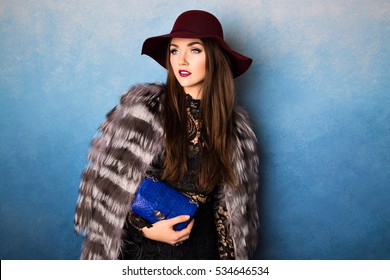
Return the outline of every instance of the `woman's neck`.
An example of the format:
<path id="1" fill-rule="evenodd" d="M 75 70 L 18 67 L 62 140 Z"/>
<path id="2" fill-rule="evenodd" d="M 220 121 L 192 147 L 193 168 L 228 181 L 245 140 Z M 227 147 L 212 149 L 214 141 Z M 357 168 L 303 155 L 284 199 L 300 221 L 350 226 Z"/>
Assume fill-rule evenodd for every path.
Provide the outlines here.
<path id="1" fill-rule="evenodd" d="M 187 90 L 189 89 L 184 88 L 184 92 L 189 95 L 194 99 L 196 99 L 200 100 L 202 97 L 202 90 Z"/>

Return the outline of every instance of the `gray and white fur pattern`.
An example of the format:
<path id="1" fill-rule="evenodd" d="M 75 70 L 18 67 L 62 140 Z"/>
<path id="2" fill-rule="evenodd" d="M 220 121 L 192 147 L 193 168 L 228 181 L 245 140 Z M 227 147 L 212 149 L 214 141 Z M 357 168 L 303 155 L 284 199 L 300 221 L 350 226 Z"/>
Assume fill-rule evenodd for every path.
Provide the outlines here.
<path id="1" fill-rule="evenodd" d="M 81 259 L 117 259 L 122 245 L 123 225 L 138 186 L 140 182 L 150 168 L 154 158 L 164 152 L 164 131 L 161 121 L 162 101 L 165 96 L 165 86 L 158 84 L 143 84 L 135 86 L 122 96 L 120 102 L 107 116 L 106 120 L 101 124 L 97 136 L 93 139 L 88 156 L 89 163 L 83 172 L 76 209 L 75 220 L 75 228 L 78 233 L 85 235 L 82 250 Z M 257 209 L 256 194 L 258 187 L 258 168 L 259 162 L 256 145 L 256 137 L 250 126 L 249 119 L 245 111 L 240 108 L 235 108 L 232 153 L 235 174 L 239 183 L 239 187 L 233 187 L 226 185 L 221 186 L 218 193 L 219 203 L 226 206 L 229 215 L 225 225 L 229 235 L 233 240 L 236 259 L 247 259 L 253 254 L 256 247 L 259 222 Z"/>

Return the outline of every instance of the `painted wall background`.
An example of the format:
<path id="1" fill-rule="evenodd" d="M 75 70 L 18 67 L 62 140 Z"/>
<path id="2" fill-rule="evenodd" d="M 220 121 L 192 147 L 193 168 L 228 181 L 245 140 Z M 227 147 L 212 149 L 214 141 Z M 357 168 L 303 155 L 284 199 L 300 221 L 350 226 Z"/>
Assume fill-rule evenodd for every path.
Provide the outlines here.
<path id="1" fill-rule="evenodd" d="M 204 9 L 216 14 L 224 26 L 225 36 L 231 46 L 253 58 L 254 63 L 249 72 L 236 80 L 240 103 L 249 110 L 258 136 L 262 160 L 259 202 L 262 225 L 260 244 L 255 258 L 272 259 L 390 259 L 390 2 L 385 0 L 337 1 L 304 0 L 214 1 L 55 1 L 43 0 L 5 1 L 0 2 L 0 244 L 0 259 L 78 259 L 82 239 L 73 232 L 73 217 L 81 171 L 85 164 L 89 142 L 106 113 L 116 104 L 122 92 L 134 83 L 164 81 L 166 72 L 148 57 L 139 55 L 144 38 L 169 32 L 176 17 L 186 9 Z"/>

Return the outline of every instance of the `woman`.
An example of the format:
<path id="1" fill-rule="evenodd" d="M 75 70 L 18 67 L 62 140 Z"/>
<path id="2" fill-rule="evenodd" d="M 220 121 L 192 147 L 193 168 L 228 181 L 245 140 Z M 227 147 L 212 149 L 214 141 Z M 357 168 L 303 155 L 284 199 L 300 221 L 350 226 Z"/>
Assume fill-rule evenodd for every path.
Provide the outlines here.
<path id="1" fill-rule="evenodd" d="M 149 38 L 144 42 L 142 53 L 147 54 L 168 70 L 167 85 L 149 84 L 137 85 L 122 96 L 120 104 L 111 111 L 100 128 L 100 133 L 92 142 L 88 158 L 90 163 L 83 173 L 75 219 L 76 232 L 85 234 L 81 258 L 89 259 L 247 259 L 253 254 L 257 241 L 258 216 L 256 200 L 258 159 L 256 149 L 256 138 L 252 130 L 246 113 L 234 104 L 234 78 L 244 73 L 253 60 L 232 50 L 224 41 L 222 27 L 217 18 L 208 12 L 191 10 L 183 13 L 177 19 L 171 32 L 165 35 Z M 183 215 L 151 224 L 132 212 L 130 207 L 139 184 L 145 176 L 157 177 L 179 191 L 196 200 L 200 206 L 196 215 L 186 228 L 180 231 L 172 229 L 175 224 L 188 220 L 187 216 Z"/>

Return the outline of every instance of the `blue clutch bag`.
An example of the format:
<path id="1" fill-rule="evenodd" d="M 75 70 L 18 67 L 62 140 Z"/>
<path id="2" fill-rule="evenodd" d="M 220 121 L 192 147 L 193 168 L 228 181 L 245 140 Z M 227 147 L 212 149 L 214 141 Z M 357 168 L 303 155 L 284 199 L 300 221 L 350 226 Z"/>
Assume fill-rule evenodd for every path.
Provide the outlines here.
<path id="1" fill-rule="evenodd" d="M 189 215 L 191 218 L 187 221 L 175 225 L 173 229 L 178 231 L 184 229 L 190 223 L 198 208 L 197 202 L 193 199 L 177 191 L 163 182 L 156 179 L 147 177 L 141 182 L 135 195 L 135 198 L 132 203 L 131 208 L 132 212 L 140 216 L 149 222 L 154 223 L 160 220 L 168 219 L 183 215 Z"/>

